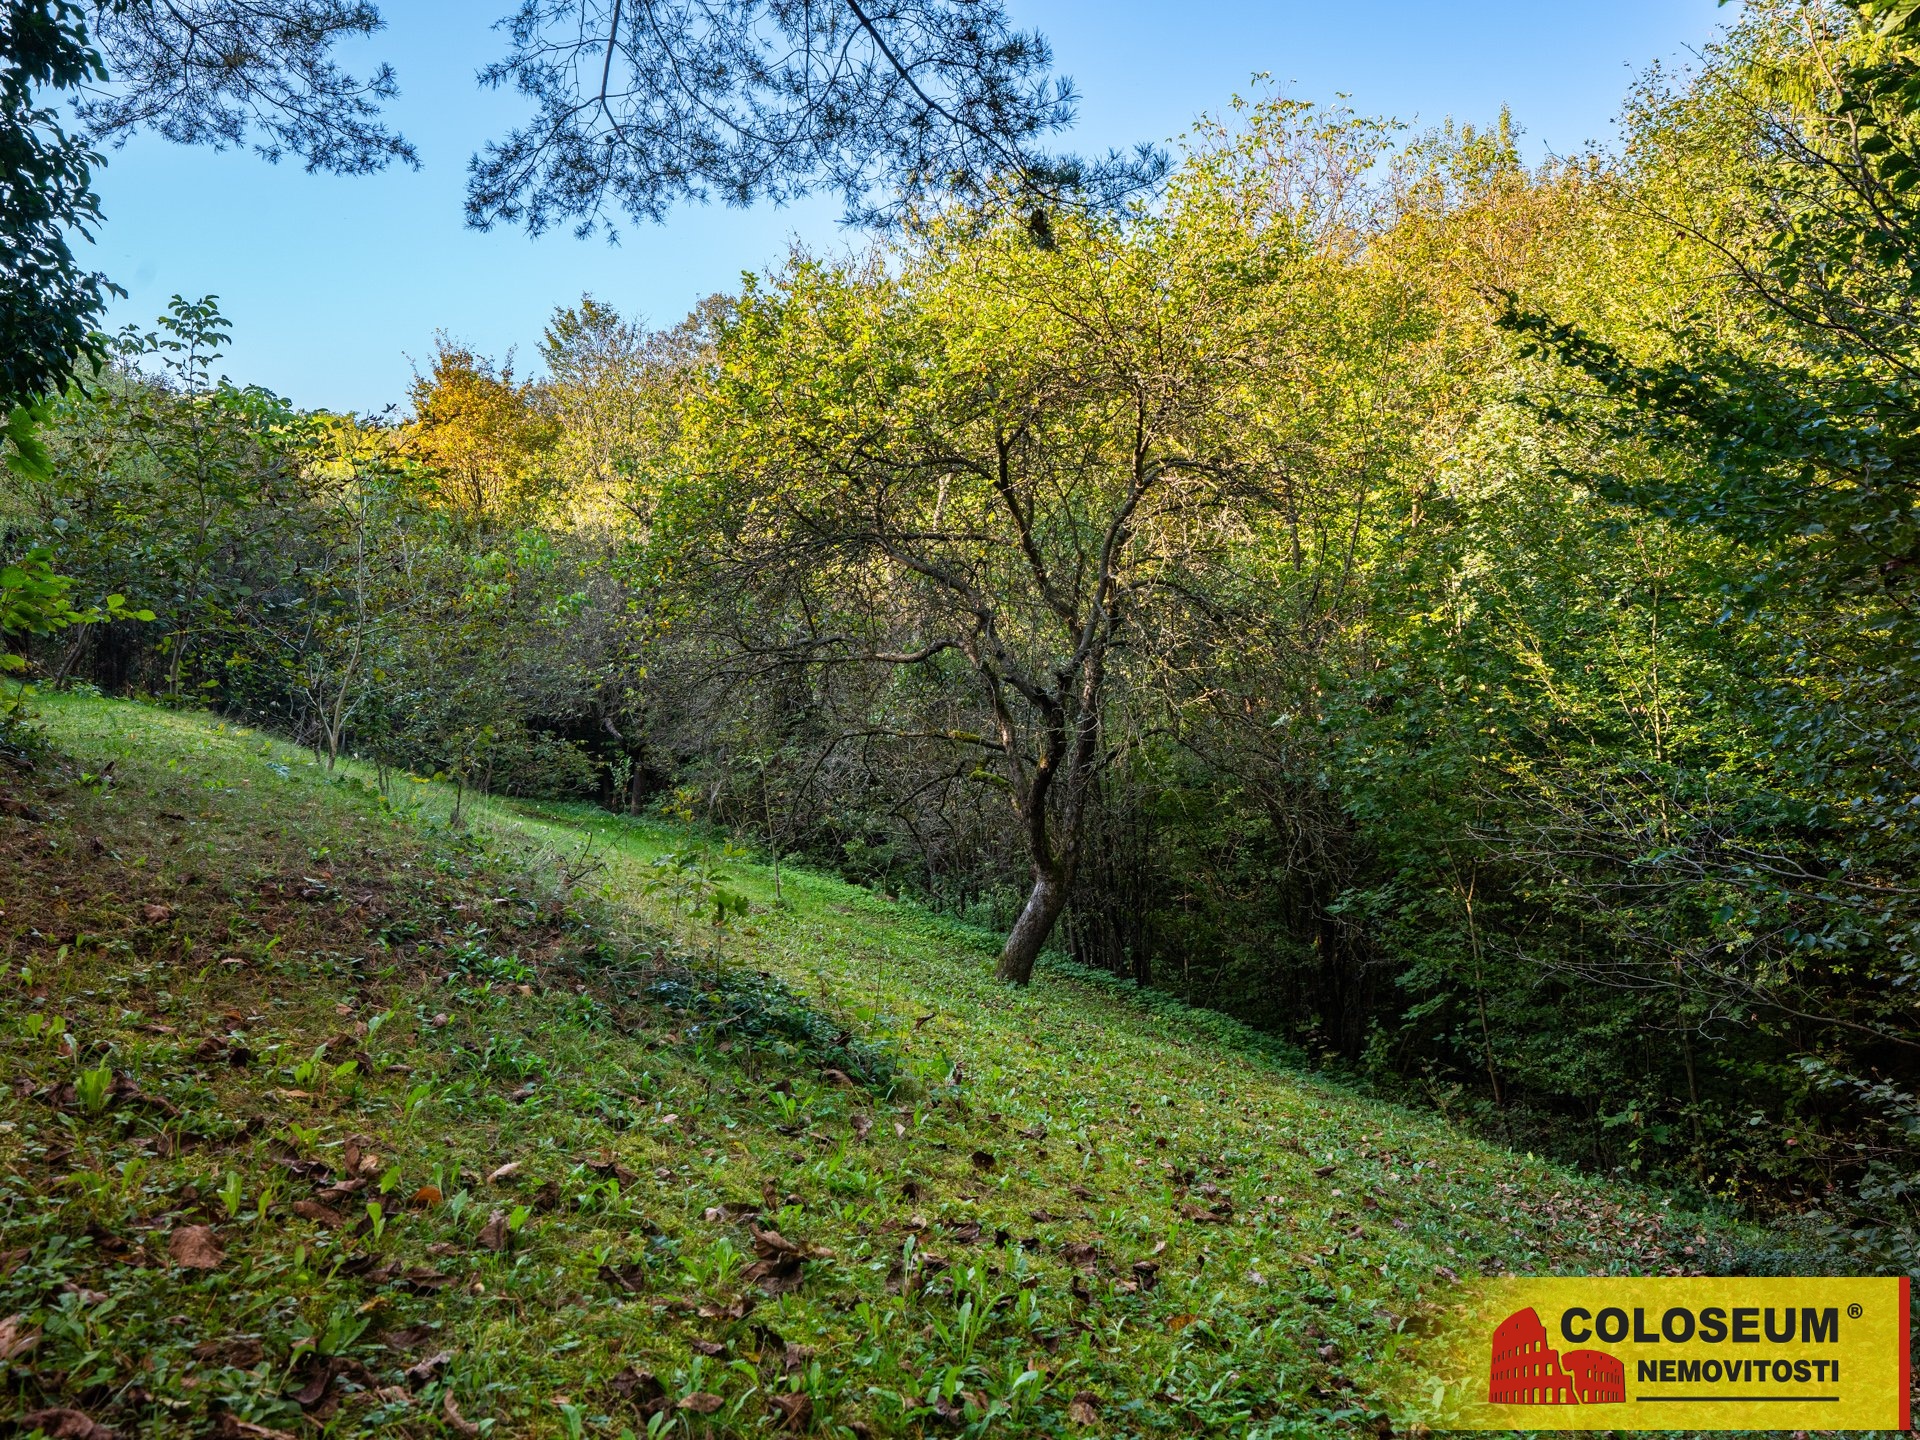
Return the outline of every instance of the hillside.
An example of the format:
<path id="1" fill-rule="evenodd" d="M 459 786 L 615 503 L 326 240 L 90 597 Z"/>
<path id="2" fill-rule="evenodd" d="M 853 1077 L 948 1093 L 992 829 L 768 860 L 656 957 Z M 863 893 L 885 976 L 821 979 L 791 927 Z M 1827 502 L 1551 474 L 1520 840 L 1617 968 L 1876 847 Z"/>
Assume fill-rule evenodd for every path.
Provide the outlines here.
<path id="1" fill-rule="evenodd" d="M 1384 1409 L 1423 1318 L 1457 1277 L 1482 1272 L 1719 1270 L 1737 1262 L 1738 1232 L 1670 1215 L 1658 1198 L 1578 1177 L 1312 1078 L 1236 1026 L 1053 966 L 1019 992 L 989 979 L 995 940 L 814 873 L 772 872 L 670 827 L 548 807 L 480 806 L 467 833 L 447 828 L 448 794 L 402 778 L 390 804 L 357 772 L 330 779 L 305 753 L 211 720 L 122 702 L 50 698 L 45 722 L 59 753 L 25 778 L 0 767 L 0 935 L 3 939 L 0 1318 L 5 1410 L 56 1435 L 394 1435 L 1391 1433 Z M 744 896 L 746 911 L 712 926 L 715 894 Z"/>

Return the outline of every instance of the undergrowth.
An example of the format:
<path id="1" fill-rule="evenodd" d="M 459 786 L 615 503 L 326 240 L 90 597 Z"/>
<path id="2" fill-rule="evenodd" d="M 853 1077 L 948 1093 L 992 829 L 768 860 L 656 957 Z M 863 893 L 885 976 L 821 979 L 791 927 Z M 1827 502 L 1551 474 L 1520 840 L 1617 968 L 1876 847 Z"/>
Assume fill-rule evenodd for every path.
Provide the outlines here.
<path id="1" fill-rule="evenodd" d="M 689 835 L 569 809 L 483 810 L 472 830 L 449 829 L 432 786 L 394 797 L 256 734 L 144 706 L 63 700 L 47 721 L 65 757 L 0 775 L 0 1051 L 9 1084 L 0 1100 L 0 1412 L 53 1435 L 713 1435 L 1387 1434 L 1418 1419 L 1395 1402 L 1433 1312 L 1463 1275 L 1723 1270 L 1754 1237 L 1310 1079 L 1252 1032 L 1059 966 L 1019 994 L 987 978 L 991 938 L 807 872 L 787 873 L 776 905 L 765 872 L 733 856 L 723 879 L 738 906 L 687 891 Z"/>

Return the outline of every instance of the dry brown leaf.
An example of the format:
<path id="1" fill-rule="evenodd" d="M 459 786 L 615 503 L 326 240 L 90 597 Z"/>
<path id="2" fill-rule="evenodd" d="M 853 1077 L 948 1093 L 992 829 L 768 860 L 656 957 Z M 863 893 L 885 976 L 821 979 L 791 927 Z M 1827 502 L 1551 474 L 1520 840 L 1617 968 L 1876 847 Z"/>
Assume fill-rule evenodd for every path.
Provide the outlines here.
<path id="1" fill-rule="evenodd" d="M 43 1432 L 51 1440 L 115 1440 L 116 1431 L 93 1420 L 83 1412 L 67 1408 L 51 1408 L 28 1413 L 17 1418 L 13 1423 L 21 1433 Z"/>
<path id="2" fill-rule="evenodd" d="M 1069 1404 L 1068 1417 L 1073 1424 L 1084 1426 L 1090 1426 L 1098 1423 L 1100 1400 L 1090 1391 L 1082 1391 L 1075 1394 Z"/>
<path id="3" fill-rule="evenodd" d="M 443 1417 L 450 1428 L 460 1435 L 471 1440 L 482 1433 L 479 1425 L 467 1420 L 460 1411 L 452 1390 L 448 1389 L 443 1395 L 442 1408 Z"/>
<path id="4" fill-rule="evenodd" d="M 764 1259 L 771 1259 L 783 1256 L 797 1256 L 804 1253 L 802 1247 L 789 1240 L 776 1230 L 762 1228 L 750 1223 L 748 1228 L 757 1254 Z"/>
<path id="5" fill-rule="evenodd" d="M 774 1394 L 767 1397 L 769 1410 L 779 1416 L 782 1427 L 792 1432 L 804 1432 L 810 1427 L 813 1416 L 813 1406 L 810 1396 L 804 1392 L 793 1392 L 785 1394 Z"/>
<path id="6" fill-rule="evenodd" d="M 487 1222 L 478 1236 L 478 1243 L 481 1247 L 490 1251 L 499 1252 L 506 1248 L 509 1239 L 508 1218 L 505 1212 L 497 1209 L 491 1212 Z"/>
<path id="7" fill-rule="evenodd" d="M 285 1431 L 240 1420 L 230 1413 L 222 1413 L 209 1433 L 211 1440 L 297 1440 L 294 1436 Z"/>
<path id="8" fill-rule="evenodd" d="M 294 1436 L 285 1431 L 244 1421 L 228 1412 L 222 1412 L 215 1419 L 211 1428 L 204 1433 L 208 1440 L 297 1440 Z"/>
<path id="9" fill-rule="evenodd" d="M 411 1198 L 411 1204 L 420 1208 L 428 1208 L 440 1204 L 443 1198 L 441 1191 L 430 1183 L 418 1188 Z"/>
<path id="10" fill-rule="evenodd" d="M 756 1308 L 757 1301 L 750 1295 L 740 1295 L 723 1306 L 710 1304 L 698 1306 L 697 1313 L 701 1318 L 736 1321 L 743 1320 Z"/>
<path id="11" fill-rule="evenodd" d="M 451 1364 L 453 1357 L 451 1351 L 440 1351 L 407 1368 L 403 1373 L 406 1380 L 414 1389 L 419 1389 L 436 1378 Z"/>
<path id="12" fill-rule="evenodd" d="M 856 1139 L 864 1142 L 870 1133 L 873 1125 L 872 1117 L 864 1113 L 856 1113 L 851 1120 L 851 1126 Z"/>
<path id="13" fill-rule="evenodd" d="M 258 1363 L 264 1354 L 261 1337 L 243 1335 L 217 1340 L 202 1341 L 193 1346 L 192 1355 L 199 1361 L 246 1369 Z"/>
<path id="14" fill-rule="evenodd" d="M 607 1383 L 619 1395 L 643 1405 L 663 1400 L 665 1395 L 664 1388 L 652 1371 L 628 1365 Z"/>
<path id="15" fill-rule="evenodd" d="M 681 1399 L 675 1408 L 703 1415 L 711 1414 L 722 1408 L 724 1402 L 721 1396 L 708 1392 L 696 1392 Z"/>
<path id="16" fill-rule="evenodd" d="M 142 918 L 148 923 L 165 923 L 173 917 L 174 912 L 172 906 L 162 903 L 149 902 L 143 905 L 141 910 Z"/>
<path id="17" fill-rule="evenodd" d="M 742 1271 L 744 1279 L 760 1285 L 768 1294 L 777 1296 L 797 1291 L 803 1282 L 803 1261 L 797 1254 L 757 1262 Z"/>
<path id="18" fill-rule="evenodd" d="M 29 1328 L 25 1314 L 15 1314 L 0 1321 L 0 1360 L 13 1360 L 31 1353 L 39 1344 L 41 1337 L 40 1330 Z"/>
<path id="19" fill-rule="evenodd" d="M 305 1199 L 293 1202 L 291 1209 L 295 1215 L 312 1221 L 326 1228 L 338 1228 L 347 1223 L 346 1218 L 342 1213 L 317 1200 Z"/>
<path id="20" fill-rule="evenodd" d="M 690 1348 L 696 1353 L 711 1358 L 717 1358 L 725 1356 L 728 1352 L 728 1347 L 723 1343 L 696 1338 L 689 1342 Z"/>
<path id="21" fill-rule="evenodd" d="M 970 1157 L 971 1163 L 977 1168 L 983 1171 L 990 1171 L 994 1169 L 997 1163 L 994 1155 L 990 1152 L 983 1150 L 975 1150 Z"/>
<path id="22" fill-rule="evenodd" d="M 184 1269 L 210 1270 L 220 1267 L 226 1254 L 208 1225 L 178 1227 L 171 1233 L 168 1244 L 169 1254 L 175 1264 Z"/>
<path id="23" fill-rule="evenodd" d="M 835 1068 L 823 1068 L 820 1073 L 822 1079 L 835 1086 L 854 1089 L 855 1083 L 845 1072 Z"/>
<path id="24" fill-rule="evenodd" d="M 497 1185 L 517 1175 L 521 1168 L 520 1162 L 508 1162 L 493 1170 L 487 1177 L 487 1183 L 491 1185 Z"/>

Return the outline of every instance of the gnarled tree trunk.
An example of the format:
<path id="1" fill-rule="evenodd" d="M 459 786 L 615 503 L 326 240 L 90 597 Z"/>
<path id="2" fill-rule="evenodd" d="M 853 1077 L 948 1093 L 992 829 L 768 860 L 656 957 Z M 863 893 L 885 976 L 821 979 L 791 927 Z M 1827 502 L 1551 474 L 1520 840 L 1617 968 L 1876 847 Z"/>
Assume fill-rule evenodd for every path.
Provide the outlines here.
<path id="1" fill-rule="evenodd" d="M 996 978 L 1021 985 L 1029 983 L 1035 962 L 1067 902 L 1071 877 L 1050 873 L 1036 868 L 1034 886 L 1020 915 L 1004 943 L 996 969 Z"/>

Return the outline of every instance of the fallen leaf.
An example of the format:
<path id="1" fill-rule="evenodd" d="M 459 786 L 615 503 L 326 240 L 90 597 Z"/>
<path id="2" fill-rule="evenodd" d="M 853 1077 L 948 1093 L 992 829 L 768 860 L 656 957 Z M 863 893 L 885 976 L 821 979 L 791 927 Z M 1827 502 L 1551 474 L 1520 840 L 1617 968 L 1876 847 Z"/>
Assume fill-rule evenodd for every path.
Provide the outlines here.
<path id="1" fill-rule="evenodd" d="M 314 1410 L 322 1406 L 329 1396 L 337 1370 L 329 1358 L 317 1361 L 313 1373 L 305 1384 L 293 1397 L 303 1410 Z"/>
<path id="2" fill-rule="evenodd" d="M 696 1338 L 689 1342 L 691 1349 L 696 1353 L 711 1358 L 717 1358 L 725 1356 L 728 1352 L 728 1347 L 722 1343 Z"/>
<path id="3" fill-rule="evenodd" d="M 614 1392 L 644 1407 L 665 1400 L 664 1388 L 651 1371 L 629 1365 L 607 1382 Z"/>
<path id="4" fill-rule="evenodd" d="M 449 1023 L 449 1016 L 443 1011 L 432 1016 L 427 1023 L 430 1027 L 438 1029 L 443 1028 Z"/>
<path id="5" fill-rule="evenodd" d="M 263 1348 L 260 1336 L 236 1336 L 223 1339 L 198 1342 L 191 1352 L 196 1360 L 242 1369 L 249 1369 L 263 1358 Z"/>
<path id="6" fill-rule="evenodd" d="M 148 923 L 165 923 L 173 917 L 174 912 L 172 906 L 162 903 L 145 903 L 141 910 L 142 918 Z"/>
<path id="7" fill-rule="evenodd" d="M 823 1068 L 820 1073 L 822 1079 L 833 1085 L 848 1088 L 854 1088 L 855 1082 L 843 1071 L 833 1068 Z"/>
<path id="8" fill-rule="evenodd" d="M 417 1207 L 428 1208 L 440 1204 L 443 1198 L 440 1189 L 428 1183 L 418 1188 L 411 1198 L 411 1204 Z"/>
<path id="9" fill-rule="evenodd" d="M 208 1226 L 184 1226 L 175 1229 L 170 1235 L 168 1245 L 169 1253 L 175 1264 L 184 1269 L 211 1270 L 219 1267 L 225 1259 L 224 1251 Z"/>
<path id="10" fill-rule="evenodd" d="M 872 1117 L 864 1113 L 856 1113 L 851 1120 L 851 1126 L 856 1139 L 865 1142 L 872 1128 L 873 1122 Z"/>
<path id="11" fill-rule="evenodd" d="M 749 1220 L 760 1215 L 760 1208 L 747 1202 L 724 1202 L 719 1205 L 705 1208 L 702 1218 L 709 1223 L 735 1223 L 744 1219 Z"/>
<path id="12" fill-rule="evenodd" d="M 42 1432 L 51 1440 L 115 1440 L 115 1431 L 93 1420 L 83 1412 L 66 1408 L 51 1408 L 28 1413 L 17 1418 L 13 1423 L 20 1433 Z"/>
<path id="13" fill-rule="evenodd" d="M 423 1387 L 436 1378 L 451 1364 L 454 1355 L 449 1351 L 440 1351 L 405 1369 L 403 1374 L 409 1385 L 416 1390 Z"/>
<path id="14" fill-rule="evenodd" d="M 517 1175 L 521 1168 L 520 1162 L 508 1162 L 493 1170 L 487 1177 L 487 1183 L 491 1185 L 497 1185 Z"/>
<path id="15" fill-rule="evenodd" d="M 1143 1259 L 1134 1263 L 1132 1268 L 1135 1279 L 1140 1289 L 1144 1291 L 1152 1291 L 1156 1286 L 1160 1267 L 1157 1261 Z"/>
<path id="16" fill-rule="evenodd" d="M 785 1394 L 774 1394 L 767 1397 L 768 1408 L 780 1417 L 780 1423 L 785 1429 L 796 1432 L 803 1432 L 810 1427 L 813 1416 L 812 1398 L 805 1392 L 790 1392 Z"/>
<path id="17" fill-rule="evenodd" d="M 749 1231 L 757 1254 L 765 1260 L 785 1256 L 798 1256 L 804 1253 L 803 1248 L 773 1229 L 763 1229 L 756 1225 L 749 1224 Z"/>
<path id="18" fill-rule="evenodd" d="M 787 1255 L 777 1259 L 763 1260 L 747 1267 L 742 1273 L 744 1279 L 759 1285 L 769 1294 L 777 1296 L 798 1291 L 803 1281 L 803 1261 L 798 1255 Z"/>
<path id="19" fill-rule="evenodd" d="M 0 1321 L 0 1360 L 10 1360 L 25 1356 L 37 1347 L 41 1338 L 41 1331 L 29 1328 L 25 1314 L 15 1314 Z"/>
<path id="20" fill-rule="evenodd" d="M 1326 1178 L 1335 1173 L 1336 1166 L 1330 1164 L 1317 1167 L 1312 1171 L 1313 1175 L 1318 1178 Z"/>
<path id="21" fill-rule="evenodd" d="M 346 1223 L 346 1218 L 342 1213 L 316 1200 L 305 1199 L 294 1202 L 291 1208 L 295 1215 L 312 1221 L 326 1228 L 338 1228 Z"/>
<path id="22" fill-rule="evenodd" d="M 478 1243 L 481 1247 L 490 1251 L 499 1252 L 506 1248 L 509 1239 L 508 1218 L 505 1212 L 498 1209 L 491 1211 L 487 1222 L 478 1236 Z"/>
<path id="23" fill-rule="evenodd" d="M 1098 1423 L 1100 1399 L 1090 1391 L 1082 1391 L 1075 1394 L 1069 1404 L 1068 1411 L 1068 1419 L 1076 1425 L 1089 1426 Z"/>
<path id="24" fill-rule="evenodd" d="M 451 1388 L 443 1393 L 442 1409 L 443 1417 L 448 1425 L 460 1435 L 470 1440 L 481 1435 L 482 1431 L 479 1425 L 469 1421 L 461 1413 Z"/>
<path id="25" fill-rule="evenodd" d="M 598 1277 L 616 1289 L 631 1293 L 640 1293 L 645 1290 L 647 1273 L 644 1265 L 637 1263 L 617 1266 L 603 1263 L 597 1270 Z"/>
<path id="26" fill-rule="evenodd" d="M 229 1412 L 223 1412 L 215 1422 L 213 1429 L 209 1432 L 210 1440 L 297 1440 L 294 1436 L 284 1431 L 240 1420 Z"/>
<path id="27" fill-rule="evenodd" d="M 696 1392 L 681 1399 L 675 1408 L 703 1415 L 711 1414 L 722 1408 L 724 1402 L 721 1396 L 708 1392 Z"/>
<path id="28" fill-rule="evenodd" d="M 977 1168 L 983 1171 L 992 1171 L 996 1165 L 996 1158 L 992 1153 L 984 1150 L 975 1150 L 970 1157 L 971 1163 Z"/>

